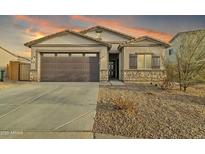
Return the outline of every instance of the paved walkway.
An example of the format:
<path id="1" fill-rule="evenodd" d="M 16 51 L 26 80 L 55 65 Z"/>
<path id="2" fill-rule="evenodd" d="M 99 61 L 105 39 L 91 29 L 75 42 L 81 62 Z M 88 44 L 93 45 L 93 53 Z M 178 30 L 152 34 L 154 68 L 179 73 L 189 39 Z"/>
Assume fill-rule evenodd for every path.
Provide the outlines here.
<path id="1" fill-rule="evenodd" d="M 121 86 L 125 84 L 121 81 L 117 80 L 112 80 L 110 81 L 109 81 L 111 85 L 117 86 Z"/>
<path id="2" fill-rule="evenodd" d="M 120 86 L 125 85 L 122 81 L 116 80 L 111 80 L 107 82 L 101 82 L 100 85 L 105 86 L 110 86 L 108 85 L 113 86 Z"/>
<path id="3" fill-rule="evenodd" d="M 94 120 L 96 109 L 97 100 L 99 88 L 99 83 L 65 83 L 24 83 L 24 85 L 16 86 L 5 90 L 1 90 L 0 95 L 0 138 L 93 138 L 92 127 L 93 129 Z"/>

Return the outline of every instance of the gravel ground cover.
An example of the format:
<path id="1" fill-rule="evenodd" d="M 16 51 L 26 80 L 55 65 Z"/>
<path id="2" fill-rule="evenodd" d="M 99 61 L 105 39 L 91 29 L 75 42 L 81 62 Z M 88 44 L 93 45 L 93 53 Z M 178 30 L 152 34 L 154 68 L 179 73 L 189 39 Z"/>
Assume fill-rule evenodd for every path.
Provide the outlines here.
<path id="1" fill-rule="evenodd" d="M 97 133 L 102 133 L 106 134 L 119 135 L 130 137 L 139 138 L 205 138 L 205 85 L 199 85 L 188 88 L 186 93 L 182 92 L 175 88 L 171 90 L 162 90 L 152 84 L 129 84 L 122 86 L 100 86 L 99 97 L 97 107 L 97 111 L 94 124 L 93 131 Z"/>

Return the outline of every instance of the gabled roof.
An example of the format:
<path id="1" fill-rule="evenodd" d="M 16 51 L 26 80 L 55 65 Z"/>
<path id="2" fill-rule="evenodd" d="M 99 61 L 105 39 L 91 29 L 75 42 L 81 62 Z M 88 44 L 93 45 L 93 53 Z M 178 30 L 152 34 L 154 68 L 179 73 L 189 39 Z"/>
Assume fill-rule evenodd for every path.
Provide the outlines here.
<path id="1" fill-rule="evenodd" d="M 26 43 L 24 45 L 28 47 L 30 47 L 34 45 L 42 42 L 46 40 L 47 40 L 60 36 L 65 35 L 69 33 L 85 38 L 96 42 L 110 48 L 111 46 L 110 44 L 99 40 L 85 35 L 81 34 L 77 32 L 72 31 L 67 29 L 68 30 L 66 30 L 56 33 L 49 35 L 46 36 L 39 39 L 34 40 Z"/>
<path id="2" fill-rule="evenodd" d="M 0 50 L 1 49 L 11 55 L 12 55 L 17 58 L 21 58 L 25 60 L 29 61 L 31 60 L 25 57 L 20 56 L 13 53 L 4 48 L 0 46 Z"/>
<path id="3" fill-rule="evenodd" d="M 197 32 L 201 32 L 199 31 L 204 32 L 205 32 L 205 29 L 197 29 L 199 30 L 186 31 L 177 33 L 173 38 L 169 41 L 170 43 L 179 36 L 187 33 L 188 34 L 189 34 Z"/>
<path id="4" fill-rule="evenodd" d="M 170 45 L 169 44 L 157 39 L 147 36 L 143 36 L 141 37 L 140 37 L 133 39 L 130 41 L 123 43 L 120 44 L 118 48 L 121 49 L 122 47 L 131 46 L 140 46 L 138 45 L 133 44 L 131 43 L 135 43 L 146 40 L 154 42 L 158 45 L 163 45 L 161 46 L 169 47 Z"/>
<path id="5" fill-rule="evenodd" d="M 136 38 L 130 35 L 128 35 L 124 33 L 114 30 L 113 29 L 102 26 L 98 26 L 100 25 L 96 26 L 80 31 L 80 33 L 84 34 L 91 31 L 99 30 L 100 29 L 109 31 L 117 34 L 120 35 L 125 38 L 130 39 L 132 39 Z"/>

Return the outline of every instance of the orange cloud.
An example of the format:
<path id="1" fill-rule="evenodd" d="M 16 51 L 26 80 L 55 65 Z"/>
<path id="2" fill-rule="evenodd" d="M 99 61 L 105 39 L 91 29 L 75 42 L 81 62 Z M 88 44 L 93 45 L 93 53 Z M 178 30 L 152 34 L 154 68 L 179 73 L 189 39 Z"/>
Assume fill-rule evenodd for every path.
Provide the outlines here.
<path id="1" fill-rule="evenodd" d="M 36 26 L 40 28 L 46 32 L 53 31 L 51 32 L 57 31 L 55 32 L 60 31 L 66 28 L 65 26 L 62 26 L 53 22 L 52 22 L 49 20 L 44 19 L 34 16 L 29 16 L 19 15 L 21 16 L 17 15 L 19 16 L 15 16 L 15 19 L 21 21 L 23 21 L 31 25 L 32 26 Z"/>
<path id="2" fill-rule="evenodd" d="M 33 28 L 28 28 L 24 30 L 24 33 L 30 36 L 32 40 L 33 39 L 36 39 L 46 36 L 46 33 L 38 31 L 35 31 L 31 29 Z"/>
<path id="3" fill-rule="evenodd" d="M 148 36 L 167 42 L 173 37 L 169 34 L 160 32 L 147 29 L 132 27 L 131 27 L 127 24 L 130 24 L 119 20 L 109 19 L 104 19 L 96 17 L 81 16 L 77 15 L 78 16 L 69 16 L 71 19 L 95 25 L 100 25 L 114 29 L 118 31 L 123 32 L 136 37 L 144 36 Z M 19 16 L 15 16 L 15 20 L 26 22 L 29 26 L 29 28 L 24 29 L 24 31 L 27 35 L 31 36 L 32 39 L 36 39 L 52 33 L 58 32 L 63 30 L 67 28 L 69 25 L 64 26 L 57 23 L 52 22 L 51 20 L 45 19 L 35 16 L 26 16 L 23 15 Z M 78 32 L 78 31 L 82 30 L 82 29 L 78 27 L 74 27 L 70 29 Z M 39 31 L 35 30 L 34 31 L 34 27 L 36 29 L 36 26 Z"/>
<path id="4" fill-rule="evenodd" d="M 44 19 L 34 16 L 28 16 L 20 15 L 13 17 L 16 19 L 14 20 L 26 22 L 29 26 L 29 28 L 23 28 L 24 33 L 30 36 L 32 40 L 33 39 L 37 39 L 45 36 L 49 34 L 64 30 L 67 27 L 59 25 L 49 20 Z M 39 31 L 33 29 L 37 27 L 37 29 L 41 29 Z"/>
<path id="5" fill-rule="evenodd" d="M 45 36 L 49 34 L 65 30 L 67 27 L 68 26 L 63 26 L 55 23 L 49 20 L 40 18 L 35 16 L 28 16 L 22 15 L 18 15 L 14 17 L 16 19 L 14 20 L 21 21 L 25 22 L 31 27 L 24 29 L 24 31 L 27 35 L 31 36 L 31 39 L 37 39 Z M 75 27 L 71 29 L 75 31 L 80 31 L 83 30 L 77 27 Z M 34 30 L 34 27 L 40 29 L 40 31 Z"/>
<path id="6" fill-rule="evenodd" d="M 88 23 L 96 24 L 104 26 L 111 26 L 112 24 L 112 27 L 118 27 L 125 26 L 123 22 L 109 19 L 105 19 L 93 17 L 89 17 L 85 16 L 73 15 L 75 16 L 70 16 L 72 19 L 82 21 Z"/>
<path id="7" fill-rule="evenodd" d="M 109 19 L 106 19 L 83 16 L 71 16 L 72 19 L 80 21 L 97 25 L 101 25 L 107 27 L 112 28 L 121 32 L 123 32 L 131 35 L 137 37 L 145 36 L 149 36 L 166 42 L 170 42 L 168 41 L 173 37 L 170 34 L 159 32 L 151 30 L 140 28 L 136 28 L 127 26 L 127 24 L 123 22 Z"/>

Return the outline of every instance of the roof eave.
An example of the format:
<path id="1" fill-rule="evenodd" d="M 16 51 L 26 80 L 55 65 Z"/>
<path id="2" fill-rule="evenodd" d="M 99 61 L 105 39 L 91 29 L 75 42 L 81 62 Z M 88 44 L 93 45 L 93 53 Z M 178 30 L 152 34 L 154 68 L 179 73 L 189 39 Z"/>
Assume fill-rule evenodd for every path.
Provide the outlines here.
<path id="1" fill-rule="evenodd" d="M 108 47 L 109 48 L 113 47 L 112 46 L 112 45 L 103 41 L 99 40 L 96 39 L 85 35 L 81 34 L 80 33 L 68 30 L 68 32 L 75 34 L 76 34 L 85 38 L 87 38 L 91 40 L 95 41 L 104 45 Z"/>
<path id="2" fill-rule="evenodd" d="M 181 33 L 182 32 L 178 33 L 168 42 L 171 43 L 172 43 L 174 39 L 175 40 Z"/>
<path id="3" fill-rule="evenodd" d="M 139 45 L 132 45 L 130 44 L 136 42 L 136 43 L 144 39 L 149 39 L 153 40 L 157 42 L 160 42 L 156 45 L 163 46 L 166 48 L 170 47 L 170 44 L 166 43 L 156 39 L 146 36 L 143 36 L 135 39 L 133 39 L 125 43 L 120 44 L 118 47 L 119 51 L 120 50 L 124 47 L 130 47 L 128 46 L 133 47 L 139 47 Z"/>
<path id="4" fill-rule="evenodd" d="M 63 35 L 65 33 L 70 33 L 81 36 L 82 37 L 95 41 L 109 48 L 111 48 L 111 44 L 101 41 L 85 35 L 81 34 L 80 33 L 69 30 L 64 30 L 64 31 L 56 33 L 46 36 L 42 38 L 31 41 L 24 44 L 25 46 L 30 48 L 34 45 L 38 43 L 43 42 L 43 41 L 48 39 L 59 35 Z"/>
<path id="5" fill-rule="evenodd" d="M 6 49 L 0 46 L 0 50 L 1 49 L 6 52 L 12 55 L 17 58 L 22 58 L 29 61 L 31 60 L 29 59 L 28 58 L 17 55 L 10 51 L 9 51 Z"/>
<path id="6" fill-rule="evenodd" d="M 125 45 L 122 44 L 118 46 L 119 51 L 120 50 L 124 47 L 145 47 L 143 46 L 138 46 L 140 45 L 135 44 L 137 45 L 131 44 L 133 45 L 129 44 L 123 44 Z M 156 46 L 165 46 L 163 47 L 168 48 L 172 45 L 168 44 L 156 44 Z M 145 46 L 146 47 L 146 44 Z M 154 46 L 153 45 L 153 47 L 154 47 Z"/>
<path id="7" fill-rule="evenodd" d="M 87 29 L 80 31 L 80 33 L 84 34 L 90 31 L 94 31 L 95 29 L 99 28 L 110 31 L 116 33 L 117 33 L 125 38 L 129 39 L 133 39 L 136 37 L 128 35 L 117 31 L 107 27 L 101 26 L 93 26 L 95 27 L 91 27 Z"/>
<path id="8" fill-rule="evenodd" d="M 25 43 L 24 46 L 31 48 L 32 47 L 28 44 L 30 43 Z"/>
<path id="9" fill-rule="evenodd" d="M 179 35 L 189 33 L 200 31 L 205 31 L 205 29 L 197 29 L 195 30 L 185 31 L 179 32 L 168 42 L 170 43 L 174 41 L 172 40 L 175 40 Z"/>

